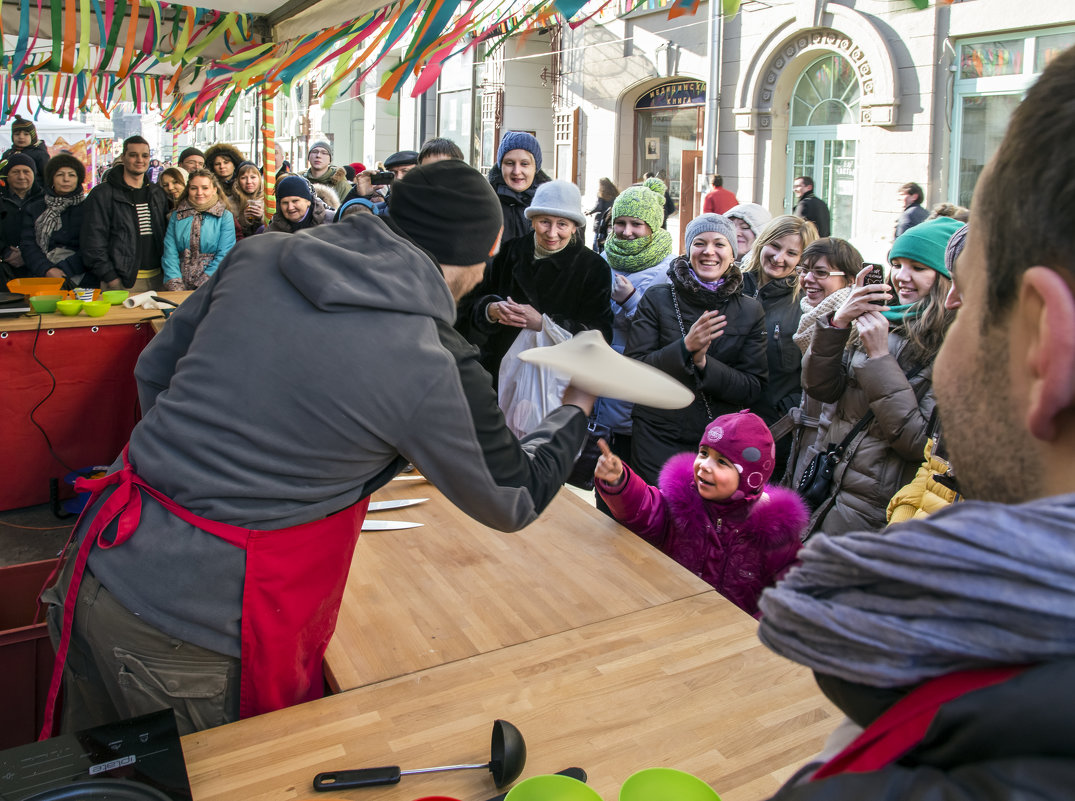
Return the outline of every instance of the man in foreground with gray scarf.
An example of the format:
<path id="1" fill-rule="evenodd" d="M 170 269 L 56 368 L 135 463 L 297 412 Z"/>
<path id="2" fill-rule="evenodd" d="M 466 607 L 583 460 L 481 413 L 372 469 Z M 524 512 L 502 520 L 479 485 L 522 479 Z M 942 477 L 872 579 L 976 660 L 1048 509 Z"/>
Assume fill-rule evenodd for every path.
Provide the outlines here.
<path id="1" fill-rule="evenodd" d="M 1070 799 L 1075 789 L 1075 476 L 1075 186 L 1075 48 L 1055 58 L 1015 113 L 1004 141 L 979 181 L 966 244 L 947 305 L 959 312 L 935 364 L 934 384 L 951 459 L 967 501 L 880 532 L 814 537 L 800 553 L 802 564 L 762 598 L 761 640 L 771 649 L 814 670 L 822 689 L 863 733 L 825 764 L 806 767 L 777 794 L 776 799 Z"/>

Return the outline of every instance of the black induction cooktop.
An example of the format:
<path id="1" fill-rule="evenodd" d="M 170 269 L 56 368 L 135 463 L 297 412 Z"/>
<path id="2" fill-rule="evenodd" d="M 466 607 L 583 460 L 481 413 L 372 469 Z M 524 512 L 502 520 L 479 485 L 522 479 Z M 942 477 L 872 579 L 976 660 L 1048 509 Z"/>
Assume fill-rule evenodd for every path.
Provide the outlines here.
<path id="1" fill-rule="evenodd" d="M 179 737 L 172 710 L 168 709 L 140 717 L 60 736 L 0 752 L 0 801 L 191 801 L 192 797 Z"/>

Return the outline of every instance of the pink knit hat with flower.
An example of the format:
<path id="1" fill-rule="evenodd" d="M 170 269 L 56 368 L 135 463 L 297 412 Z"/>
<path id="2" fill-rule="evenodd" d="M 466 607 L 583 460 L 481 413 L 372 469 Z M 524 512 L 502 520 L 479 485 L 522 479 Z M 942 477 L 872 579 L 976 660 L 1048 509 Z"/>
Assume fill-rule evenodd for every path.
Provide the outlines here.
<path id="1" fill-rule="evenodd" d="M 719 416 L 707 426 L 699 444 L 720 452 L 734 464 L 740 475 L 739 487 L 728 501 L 753 500 L 761 495 L 775 467 L 775 444 L 768 427 L 758 416 L 748 411 Z"/>

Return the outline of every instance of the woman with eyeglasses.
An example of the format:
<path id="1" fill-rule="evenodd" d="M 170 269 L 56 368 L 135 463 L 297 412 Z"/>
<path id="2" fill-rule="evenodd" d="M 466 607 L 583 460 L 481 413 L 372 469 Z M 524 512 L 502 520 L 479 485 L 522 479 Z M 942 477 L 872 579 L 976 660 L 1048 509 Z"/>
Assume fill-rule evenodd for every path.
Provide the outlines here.
<path id="1" fill-rule="evenodd" d="M 801 354 L 805 354 L 812 340 L 817 320 L 836 311 L 850 294 L 855 275 L 862 269 L 863 259 L 858 250 L 846 240 L 835 238 L 820 238 L 805 248 L 796 271 L 801 288 L 800 305 L 802 314 L 793 339 Z M 812 456 L 820 418 L 825 405 L 804 392 L 799 406 L 788 413 L 791 430 L 791 442 L 784 483 L 792 488 L 796 487 Z"/>
<path id="2" fill-rule="evenodd" d="M 944 258 L 948 240 L 963 224 L 948 218 L 939 218 L 911 228 L 896 239 L 889 254 L 890 272 L 887 283 L 871 285 L 864 282 L 872 266 L 862 265 L 848 294 L 833 312 L 819 315 L 802 364 L 803 392 L 828 406 L 820 413 L 817 438 L 798 459 L 797 472 L 831 447 L 849 443 L 835 467 L 828 493 L 816 503 L 809 530 L 834 535 L 855 531 L 879 530 L 885 525 L 886 509 L 891 497 L 914 476 L 922 457 L 935 404 L 932 391 L 932 365 L 955 313 L 945 309 L 945 298 L 951 286 L 951 275 Z"/>
<path id="3" fill-rule="evenodd" d="M 803 252 L 817 237 L 816 230 L 811 223 L 799 217 L 784 215 L 775 218 L 767 224 L 755 241 L 743 264 L 744 283 L 743 294 L 760 300 L 765 313 L 768 382 L 761 398 L 752 410 L 771 426 L 801 402 L 801 353 L 793 340 L 802 313 L 799 301 L 800 284 L 796 270 Z M 791 444 L 790 435 L 776 438 L 777 464 L 772 480 L 779 481 L 783 476 Z"/>

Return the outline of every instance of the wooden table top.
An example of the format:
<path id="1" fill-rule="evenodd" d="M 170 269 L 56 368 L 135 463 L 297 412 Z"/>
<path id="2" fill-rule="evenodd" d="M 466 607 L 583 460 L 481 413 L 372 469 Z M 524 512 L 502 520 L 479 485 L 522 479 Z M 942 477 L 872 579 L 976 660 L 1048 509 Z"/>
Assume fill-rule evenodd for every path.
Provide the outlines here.
<path id="1" fill-rule="evenodd" d="M 40 326 L 42 330 L 99 326 L 136 324 L 149 318 L 163 320 L 163 314 L 157 310 L 148 310 L 140 308 L 128 309 L 121 305 L 113 306 L 103 317 L 90 317 L 84 311 L 75 316 L 66 316 L 56 312 L 39 315 L 35 313 L 13 318 L 0 318 L 0 331 L 34 331 Z M 191 291 L 158 291 L 156 295 L 180 303 L 191 294 Z"/>
<path id="2" fill-rule="evenodd" d="M 429 497 L 426 504 L 370 514 L 368 518 L 423 522 L 422 528 L 362 533 L 357 545 L 335 635 L 326 654 L 326 675 L 334 689 L 350 689 L 579 627 L 712 590 L 710 586 L 564 488 L 537 521 L 519 532 L 504 533 L 482 526 L 451 504 L 435 487 L 424 481 L 396 480 L 374 495 L 374 500 Z"/>
<path id="3" fill-rule="evenodd" d="M 522 778 L 580 765 L 589 775 L 589 784 L 607 801 L 616 801 L 620 785 L 635 771 L 653 766 L 677 767 L 708 781 L 726 801 L 754 801 L 770 796 L 801 764 L 817 754 L 840 714 L 818 691 L 808 670 L 770 653 L 756 638 L 756 622 L 718 594 L 710 591 L 237 723 L 185 736 L 183 746 L 195 801 L 272 801 L 345 798 L 366 801 L 408 801 L 430 795 L 447 795 L 467 801 L 483 801 L 498 793 L 487 770 L 471 770 L 403 776 L 398 785 L 328 793 L 312 791 L 313 775 L 323 771 L 394 765 L 407 769 L 488 762 L 492 722 L 499 717 L 516 724 L 526 740 L 528 757 Z"/>

